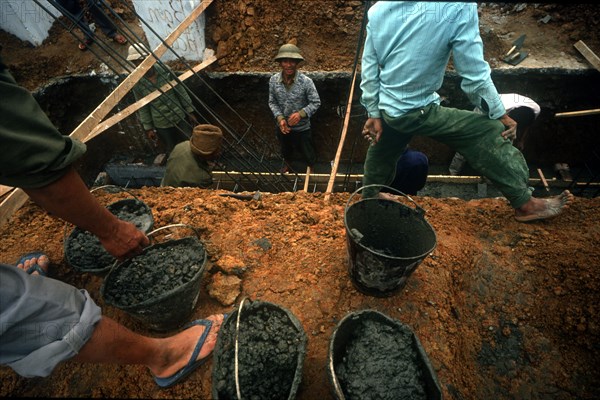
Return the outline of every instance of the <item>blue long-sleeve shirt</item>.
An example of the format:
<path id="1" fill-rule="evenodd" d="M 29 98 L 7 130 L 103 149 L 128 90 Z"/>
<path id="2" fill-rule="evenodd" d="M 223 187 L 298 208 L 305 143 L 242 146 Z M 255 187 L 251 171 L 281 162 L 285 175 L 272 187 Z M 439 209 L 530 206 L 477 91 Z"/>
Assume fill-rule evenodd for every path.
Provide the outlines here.
<path id="1" fill-rule="evenodd" d="M 380 1 L 370 8 L 368 14 L 367 35 L 363 51 L 361 67 L 361 102 L 371 118 L 381 118 L 380 109 L 393 117 L 401 116 L 411 110 L 418 109 L 433 103 L 440 104 L 440 97 L 436 92 L 441 87 L 448 62 L 451 54 L 456 70 L 462 78 L 461 87 L 475 107 L 485 108 L 483 101 L 489 110 L 488 117 L 495 120 L 506 113 L 490 75 L 490 67 L 483 57 L 483 44 L 479 32 L 479 23 L 476 3 L 432 2 L 412 2 Z"/>

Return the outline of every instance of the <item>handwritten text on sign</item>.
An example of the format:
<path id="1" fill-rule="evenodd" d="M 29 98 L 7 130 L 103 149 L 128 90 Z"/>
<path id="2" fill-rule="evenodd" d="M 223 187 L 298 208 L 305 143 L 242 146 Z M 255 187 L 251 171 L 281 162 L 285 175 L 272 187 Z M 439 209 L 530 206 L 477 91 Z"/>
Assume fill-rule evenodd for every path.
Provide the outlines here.
<path id="1" fill-rule="evenodd" d="M 142 25 L 149 44 L 152 49 L 156 48 L 161 42 L 161 38 L 165 38 L 179 26 L 179 25 L 191 12 L 195 8 L 200 4 L 201 0 L 133 0 L 134 6 L 137 12 L 143 20 Z M 190 60 L 202 61 L 202 55 L 205 48 L 205 21 L 204 14 L 201 14 L 179 37 L 172 46 L 173 51 L 167 51 L 161 59 L 164 61 L 169 60 L 174 60 L 180 57 Z"/>

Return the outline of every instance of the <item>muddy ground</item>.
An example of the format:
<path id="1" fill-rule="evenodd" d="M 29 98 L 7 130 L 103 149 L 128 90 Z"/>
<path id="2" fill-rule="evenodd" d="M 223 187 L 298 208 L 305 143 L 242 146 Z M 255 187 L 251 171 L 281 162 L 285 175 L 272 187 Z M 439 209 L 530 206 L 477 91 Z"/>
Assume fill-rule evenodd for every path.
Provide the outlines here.
<path id="1" fill-rule="evenodd" d="M 579 198 L 566 214 L 552 221 L 529 224 L 515 223 L 510 209 L 502 199 L 466 200 L 415 197 L 437 234 L 437 247 L 412 275 L 403 291 L 387 299 L 363 295 L 354 288 L 348 273 L 347 249 L 343 216 L 349 193 L 335 193 L 327 203 L 321 193 L 264 194 L 262 201 L 245 202 L 220 196 L 215 191 L 148 188 L 132 191 L 152 208 L 157 228 L 178 222 L 196 227 L 209 252 L 209 264 L 203 280 L 198 303 L 191 318 L 229 310 L 245 296 L 278 304 L 294 312 L 308 334 L 308 347 L 298 399 L 332 398 L 325 368 L 329 340 L 336 323 L 351 310 L 376 309 L 411 326 L 418 335 L 436 371 L 446 399 L 595 399 L 600 394 L 598 365 L 600 361 L 599 289 L 600 200 Z M 270 0 L 215 1 L 207 10 L 207 46 L 216 49 L 219 58 L 210 71 L 275 71 L 271 58 L 282 43 L 295 40 L 307 60 L 302 69 L 316 71 L 351 71 L 363 9 L 361 1 L 307 1 L 277 2 Z M 589 5 L 530 4 L 521 9 L 514 4 L 495 3 L 481 10 L 482 32 L 488 60 L 494 69 L 507 67 L 499 59 L 518 35 L 527 33 L 526 45 L 531 54 L 520 66 L 554 66 L 571 57 L 585 63 L 572 44 L 581 39 L 598 53 L 598 7 Z M 0 368 L 0 397 L 154 398 L 211 398 L 211 361 L 181 384 L 166 390 L 159 389 L 142 366 L 61 365 L 49 378 L 24 379 L 7 368 Z M 46 214 L 36 206 L 28 203 L 0 230 L 0 261 L 12 263 L 25 251 L 44 249 L 53 261 L 50 277 L 87 289 L 107 314 L 137 332 L 156 335 L 125 313 L 104 303 L 100 291 L 103 277 L 74 271 L 64 260 L 65 224 Z M 19 82 L 32 91 L 57 76 L 90 72 L 101 64 L 90 52 L 78 52 L 74 38 L 57 24 L 46 42 L 36 49 L 0 30 L 4 59 Z M 102 204 L 109 204 L 124 195 L 96 192 Z M 132 15 L 123 11 L 124 23 L 136 23 Z M 127 48 L 111 44 L 124 53 Z"/>

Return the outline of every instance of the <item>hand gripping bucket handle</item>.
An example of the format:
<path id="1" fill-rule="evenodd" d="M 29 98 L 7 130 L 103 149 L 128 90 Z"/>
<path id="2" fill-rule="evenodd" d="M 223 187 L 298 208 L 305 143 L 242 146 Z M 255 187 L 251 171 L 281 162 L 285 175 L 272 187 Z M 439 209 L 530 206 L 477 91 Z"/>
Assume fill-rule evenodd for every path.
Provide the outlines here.
<path id="1" fill-rule="evenodd" d="M 127 193 L 131 196 L 136 200 L 140 202 L 142 202 L 138 197 L 125 188 L 115 185 L 105 185 L 101 186 L 95 187 L 90 190 L 90 194 L 98 190 L 102 189 L 106 189 L 110 188 L 117 189 L 116 191 L 122 191 Z M 63 242 L 67 242 L 66 241 L 68 234 L 68 230 L 70 223 L 65 223 L 65 224 L 63 236 Z M 114 264 L 116 265 L 118 262 Z"/>

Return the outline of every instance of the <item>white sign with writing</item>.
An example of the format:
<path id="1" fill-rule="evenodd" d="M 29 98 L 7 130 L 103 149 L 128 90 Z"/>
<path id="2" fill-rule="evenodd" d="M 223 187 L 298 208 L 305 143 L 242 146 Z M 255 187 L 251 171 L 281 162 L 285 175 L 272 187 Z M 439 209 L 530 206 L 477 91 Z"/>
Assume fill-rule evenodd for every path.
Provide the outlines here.
<path id="1" fill-rule="evenodd" d="M 170 35 L 191 12 L 200 4 L 202 0 L 133 0 L 134 7 L 142 20 L 141 24 L 151 49 L 157 48 L 163 39 Z M 179 37 L 171 47 L 173 51 L 168 50 L 160 59 L 164 61 L 175 60 L 181 57 L 189 60 L 202 61 L 205 48 L 205 18 L 203 12 Z"/>

